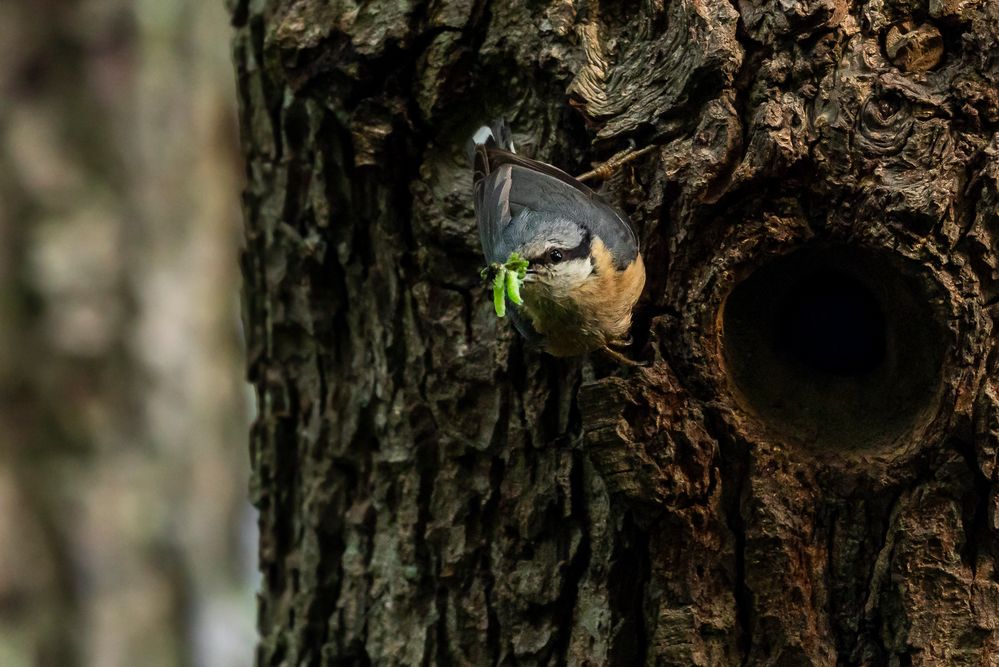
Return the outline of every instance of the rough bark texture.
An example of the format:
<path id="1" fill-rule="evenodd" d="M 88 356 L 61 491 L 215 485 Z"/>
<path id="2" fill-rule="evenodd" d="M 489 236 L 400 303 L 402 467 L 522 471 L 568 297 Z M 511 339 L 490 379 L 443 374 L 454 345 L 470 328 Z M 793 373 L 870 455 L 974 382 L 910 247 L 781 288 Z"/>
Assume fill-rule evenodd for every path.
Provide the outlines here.
<path id="1" fill-rule="evenodd" d="M 262 527 L 259 664 L 993 665 L 999 657 L 999 464 L 999 398 L 992 330 L 999 290 L 999 92 L 999 6 L 985 0 L 747 0 L 545 1 L 415 0 L 231 2 L 247 172 L 245 277 L 251 377 L 261 409 L 252 434 L 253 492 Z M 636 317 L 634 354 L 651 365 L 632 371 L 595 359 L 562 362 L 530 351 L 494 314 L 476 273 L 481 263 L 462 145 L 479 120 L 507 116 L 524 151 L 578 173 L 634 142 L 659 149 L 605 183 L 607 197 L 631 216 L 642 238 L 650 277 Z"/>

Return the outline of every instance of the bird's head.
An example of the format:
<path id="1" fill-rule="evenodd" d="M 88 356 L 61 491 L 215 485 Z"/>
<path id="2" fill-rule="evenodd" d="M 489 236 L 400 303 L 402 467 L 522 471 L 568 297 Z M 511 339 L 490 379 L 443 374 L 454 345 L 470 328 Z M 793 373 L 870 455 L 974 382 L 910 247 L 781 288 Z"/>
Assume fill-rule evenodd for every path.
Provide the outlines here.
<path id="1" fill-rule="evenodd" d="M 514 251 L 529 262 L 523 286 L 525 297 L 531 303 L 542 299 L 559 303 L 572 298 L 582 286 L 594 278 L 595 265 L 593 256 L 594 238 L 586 229 L 573 221 L 543 216 L 526 211 L 521 216 L 518 233 L 497 249 L 497 255 L 504 257 Z"/>

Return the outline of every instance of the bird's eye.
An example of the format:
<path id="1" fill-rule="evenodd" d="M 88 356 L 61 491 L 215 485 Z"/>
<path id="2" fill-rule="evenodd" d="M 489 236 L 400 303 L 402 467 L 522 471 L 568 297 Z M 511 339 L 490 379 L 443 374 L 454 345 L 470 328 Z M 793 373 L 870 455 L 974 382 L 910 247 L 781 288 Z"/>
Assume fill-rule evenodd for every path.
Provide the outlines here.
<path id="1" fill-rule="evenodd" d="M 563 256 L 562 252 L 558 249 L 553 249 L 549 251 L 548 256 L 552 263 L 557 263 L 563 260 Z"/>

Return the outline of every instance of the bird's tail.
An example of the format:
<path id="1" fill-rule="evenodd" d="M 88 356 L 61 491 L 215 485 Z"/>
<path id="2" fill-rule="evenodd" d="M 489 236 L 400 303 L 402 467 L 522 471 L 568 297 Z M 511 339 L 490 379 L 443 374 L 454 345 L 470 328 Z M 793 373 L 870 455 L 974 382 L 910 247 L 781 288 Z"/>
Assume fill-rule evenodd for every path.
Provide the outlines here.
<path id="1" fill-rule="evenodd" d="M 467 153 L 473 168 L 473 182 L 478 183 L 489 173 L 490 169 L 487 149 L 493 148 L 516 153 L 510 128 L 505 119 L 500 118 L 493 121 L 489 124 L 481 126 L 471 137 L 467 145 Z"/>
<path id="2" fill-rule="evenodd" d="M 474 146 L 481 146 L 494 147 L 511 152 L 516 152 L 512 138 L 512 134 L 509 126 L 505 119 L 500 118 L 493 121 L 488 125 L 484 125 L 479 128 L 472 137 L 471 141 Z"/>

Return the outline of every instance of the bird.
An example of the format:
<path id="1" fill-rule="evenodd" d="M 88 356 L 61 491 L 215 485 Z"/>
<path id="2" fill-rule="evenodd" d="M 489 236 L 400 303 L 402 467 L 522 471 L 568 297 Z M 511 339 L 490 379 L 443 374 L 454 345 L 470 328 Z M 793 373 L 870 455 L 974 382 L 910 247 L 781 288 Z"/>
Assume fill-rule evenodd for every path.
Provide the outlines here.
<path id="1" fill-rule="evenodd" d="M 581 181 L 554 166 L 516 153 L 510 127 L 503 118 L 481 126 L 470 138 L 467 151 L 472 164 L 474 207 L 482 249 L 488 266 L 502 265 L 515 252 L 528 263 L 521 290 L 522 304 L 510 308 L 511 321 L 528 343 L 556 357 L 574 357 L 600 349 L 618 360 L 630 361 L 613 348 L 628 344 L 633 310 L 644 288 L 646 273 L 637 235 L 630 221 Z"/>

